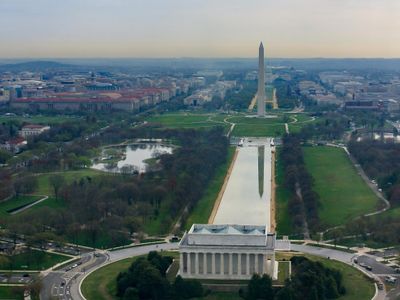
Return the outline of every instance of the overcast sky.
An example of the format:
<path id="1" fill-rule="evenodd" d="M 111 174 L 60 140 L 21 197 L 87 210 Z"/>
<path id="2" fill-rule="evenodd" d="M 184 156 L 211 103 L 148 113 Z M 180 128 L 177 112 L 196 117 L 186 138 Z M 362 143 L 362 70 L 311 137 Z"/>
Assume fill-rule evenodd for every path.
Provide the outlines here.
<path id="1" fill-rule="evenodd" d="M 400 57 L 400 0 L 0 0 L 0 57 L 6 58 L 25 57 L 255 57 L 258 53 L 258 43 L 263 40 L 267 57 Z"/>

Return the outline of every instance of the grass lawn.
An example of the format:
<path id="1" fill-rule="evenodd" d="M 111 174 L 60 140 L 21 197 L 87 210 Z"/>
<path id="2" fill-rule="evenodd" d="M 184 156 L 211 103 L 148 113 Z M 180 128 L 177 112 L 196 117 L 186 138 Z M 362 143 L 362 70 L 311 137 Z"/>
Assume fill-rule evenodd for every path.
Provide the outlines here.
<path id="1" fill-rule="evenodd" d="M 292 224 L 288 209 L 288 203 L 292 196 L 292 194 L 289 190 L 285 188 L 284 183 L 284 169 L 281 161 L 279 158 L 279 147 L 276 152 L 276 175 L 276 211 L 277 233 L 280 235 L 288 235 L 292 233 Z"/>
<path id="2" fill-rule="evenodd" d="M 23 291 L 16 291 L 16 288 L 11 286 L 0 286 L 0 299 L 16 300 L 20 300 L 24 299 L 23 295 Z"/>
<path id="3" fill-rule="evenodd" d="M 399 246 L 395 244 L 385 243 L 368 239 L 364 240 L 361 238 L 351 238 L 349 239 L 343 239 L 337 242 L 338 245 L 350 247 L 354 247 L 365 246 L 371 248 L 377 249 L 382 248 L 393 246 Z"/>
<path id="4" fill-rule="evenodd" d="M 288 261 L 279 261 L 278 268 L 278 279 L 276 283 L 279 284 L 284 285 L 285 281 L 285 280 L 290 278 L 290 262 Z M 275 285 L 275 282 L 274 283 Z"/>
<path id="5" fill-rule="evenodd" d="M 107 176 L 109 174 L 97 170 L 89 169 L 81 169 L 83 170 L 69 171 L 53 173 L 42 173 L 37 176 L 38 186 L 35 193 L 43 195 L 53 195 L 53 190 L 49 183 L 49 179 L 52 175 L 56 174 L 63 175 L 66 183 L 70 183 L 81 178 L 86 177 L 90 177 L 103 175 Z"/>
<path id="6" fill-rule="evenodd" d="M 152 116 L 146 120 L 152 123 L 158 123 L 168 128 L 198 128 L 196 129 L 207 128 L 217 126 L 223 126 L 227 130 L 230 125 L 226 123 L 223 123 L 223 119 L 228 116 L 221 115 L 201 113 L 197 114 L 191 113 L 169 113 L 165 114 Z"/>
<path id="7" fill-rule="evenodd" d="M 258 125 L 277 124 L 284 124 L 284 122 L 281 116 L 274 117 L 268 118 L 247 117 L 245 116 L 234 116 L 228 118 L 227 121 L 232 123 L 248 125 L 250 124 L 254 125 Z"/>
<path id="8" fill-rule="evenodd" d="M 320 202 L 319 215 L 321 223 L 326 226 L 334 226 L 343 224 L 352 219 L 363 214 L 374 211 L 378 203 L 378 199 L 357 173 L 343 149 L 332 147 L 304 147 L 304 157 L 307 169 L 311 174 L 315 181 L 314 190 L 320 195 Z"/>
<path id="9" fill-rule="evenodd" d="M 206 224 L 208 223 L 208 219 L 210 215 L 214 205 L 215 201 L 222 186 L 229 167 L 233 158 L 235 151 L 235 147 L 229 147 L 228 152 L 228 157 L 226 163 L 220 166 L 216 171 L 215 175 L 212 179 L 207 188 L 203 196 L 197 203 L 192 212 L 189 216 L 186 222 L 186 229 L 189 229 L 191 225 L 195 223 Z"/>
<path id="10" fill-rule="evenodd" d="M 274 137 L 282 135 L 284 133 L 285 129 L 283 124 L 244 124 L 240 123 L 235 125 L 235 127 L 232 133 L 232 136 L 243 137 L 243 136 L 252 137 Z"/>
<path id="11" fill-rule="evenodd" d="M 339 298 L 336 299 L 341 300 L 351 300 L 370 299 L 374 296 L 375 290 L 374 285 L 372 281 L 362 273 L 356 269 L 348 265 L 334 260 L 330 260 L 316 256 L 309 255 L 300 253 L 295 254 L 291 253 L 278 253 L 275 258 L 280 260 L 285 259 L 287 260 L 294 255 L 299 255 L 304 256 L 311 260 L 320 262 L 326 267 L 333 268 L 340 271 L 343 276 L 343 284 L 347 290 L 346 294 Z"/>
<path id="12" fill-rule="evenodd" d="M 25 206 L 34 202 L 43 197 L 40 196 L 22 195 L 20 196 L 11 198 L 11 199 L 6 201 L 0 202 L 0 215 L 1 217 L 5 217 L 10 216 L 10 212 L 18 208 Z"/>
<path id="13" fill-rule="evenodd" d="M 42 251 L 34 250 L 29 250 L 23 253 L 17 254 L 11 257 L 7 257 L 9 262 L 4 262 L 0 263 L 0 270 L 42 270 L 47 269 L 58 263 L 62 262 L 66 260 L 70 259 L 70 257 L 58 254 L 50 253 Z"/>
<path id="14" fill-rule="evenodd" d="M 119 273 L 124 271 L 128 269 L 133 262 L 140 256 L 136 256 L 138 257 L 134 257 L 122 260 L 107 265 L 99 269 L 92 273 L 83 281 L 82 286 L 82 292 L 86 299 L 91 300 L 107 300 L 120 299 L 115 296 L 116 292 L 116 278 Z M 179 253 L 175 252 L 163 252 L 162 255 L 177 257 Z"/>

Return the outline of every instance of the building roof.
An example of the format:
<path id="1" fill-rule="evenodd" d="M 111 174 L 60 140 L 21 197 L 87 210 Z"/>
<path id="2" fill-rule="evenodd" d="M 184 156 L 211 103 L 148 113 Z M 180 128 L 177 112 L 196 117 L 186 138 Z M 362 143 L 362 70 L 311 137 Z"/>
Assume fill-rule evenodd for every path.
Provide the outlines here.
<path id="1" fill-rule="evenodd" d="M 273 250 L 275 246 L 275 241 L 276 237 L 275 234 L 267 233 L 267 229 L 265 225 L 231 225 L 227 224 L 223 225 L 209 224 L 193 224 L 190 230 L 185 234 L 180 243 L 180 247 L 189 247 L 189 248 L 201 246 L 217 248 L 232 247 L 255 247 L 266 250 Z"/>
<path id="2" fill-rule="evenodd" d="M 246 225 L 220 225 L 198 224 L 194 224 L 188 233 L 197 234 L 228 234 L 251 235 L 266 235 L 266 226 Z"/>
<path id="3" fill-rule="evenodd" d="M 24 126 L 23 125 L 22 130 L 29 129 L 39 129 L 48 128 L 49 126 L 42 125 L 36 124 L 28 124 Z"/>

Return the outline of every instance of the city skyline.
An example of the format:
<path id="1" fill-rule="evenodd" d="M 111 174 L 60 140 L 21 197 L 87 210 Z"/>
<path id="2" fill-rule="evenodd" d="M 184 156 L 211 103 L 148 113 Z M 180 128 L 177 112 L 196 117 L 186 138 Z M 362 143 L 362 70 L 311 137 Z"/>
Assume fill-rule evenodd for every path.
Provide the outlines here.
<path id="1" fill-rule="evenodd" d="M 205 1 L 160 0 L 140 1 L 112 0 L 88 1 L 71 0 L 55 3 L 49 0 L 30 1 L 26 0 L 13 1 L 9 0 L 1 0 L 0 5 L 0 37 L 2 41 L 0 52 L 0 58 L 89 57 L 132 57 L 145 58 L 194 57 L 255 57 L 254 45 L 263 40 L 268 46 L 269 57 L 292 57 L 305 58 L 320 57 L 391 58 L 400 57 L 400 42 L 397 37 L 400 26 L 400 20 L 397 16 L 400 6 L 397 0 L 354 0 L 350 1 L 310 0 L 286 0 L 278 2 L 254 0 L 245 2 L 237 0 Z"/>

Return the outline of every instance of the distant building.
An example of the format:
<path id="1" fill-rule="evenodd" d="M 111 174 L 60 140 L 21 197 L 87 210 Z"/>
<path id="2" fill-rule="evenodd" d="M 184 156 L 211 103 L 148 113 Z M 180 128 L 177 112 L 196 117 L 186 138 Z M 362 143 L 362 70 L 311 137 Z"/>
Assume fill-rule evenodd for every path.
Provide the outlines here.
<path id="1" fill-rule="evenodd" d="M 0 149 L 1 148 L 14 153 L 19 153 L 27 144 L 27 142 L 25 138 L 21 137 L 16 137 L 5 142 L 5 143 L 0 145 Z"/>
<path id="2" fill-rule="evenodd" d="M 376 110 L 380 109 L 380 108 L 377 102 L 373 101 L 363 101 L 356 100 L 352 101 L 346 101 L 344 106 L 346 110 Z"/>
<path id="3" fill-rule="evenodd" d="M 267 274 L 276 280 L 277 270 L 275 259 L 275 234 L 267 233 L 266 226 L 248 225 L 209 225 L 193 224 L 190 230 L 183 237 L 179 245 L 180 257 L 180 270 L 179 274 L 184 278 L 211 279 L 222 279 L 245 280 L 250 279 L 253 274 Z"/>
<path id="4" fill-rule="evenodd" d="M 24 138 L 28 138 L 28 137 L 40 135 L 42 133 L 50 129 L 50 127 L 48 126 L 39 125 L 35 124 L 31 124 L 23 126 L 19 132 L 20 136 Z"/>

